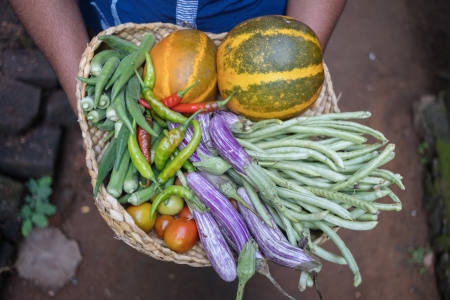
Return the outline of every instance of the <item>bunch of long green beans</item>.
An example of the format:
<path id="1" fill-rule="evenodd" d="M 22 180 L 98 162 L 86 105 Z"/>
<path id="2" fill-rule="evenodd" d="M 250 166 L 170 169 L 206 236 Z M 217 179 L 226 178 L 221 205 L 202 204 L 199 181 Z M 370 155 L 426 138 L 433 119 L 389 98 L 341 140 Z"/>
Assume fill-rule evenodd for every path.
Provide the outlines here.
<path id="1" fill-rule="evenodd" d="M 393 159 L 395 146 L 389 143 L 382 133 L 374 129 L 349 120 L 369 118 L 371 114 L 367 112 L 352 112 L 308 117 L 297 117 L 284 122 L 263 121 L 254 123 L 236 123 L 231 126 L 233 133 L 240 144 L 247 152 L 263 169 L 276 185 L 277 194 L 286 208 L 287 215 L 281 214 L 271 202 L 266 202 L 268 208 L 279 227 L 283 228 L 291 245 L 304 247 L 321 258 L 337 264 L 347 264 L 353 273 L 355 287 L 361 282 L 359 269 L 351 253 L 336 232 L 337 227 L 353 230 L 370 230 L 376 226 L 379 211 L 399 211 L 402 207 L 400 200 L 388 186 L 395 184 L 404 189 L 401 176 L 381 167 Z M 322 231 L 334 242 L 342 254 L 337 255 L 327 251 L 312 241 L 311 232 Z M 302 272 L 299 284 L 300 290 L 313 286 L 313 281 L 309 273 Z M 377 200 L 389 196 L 393 203 L 382 203 Z M 369 145 L 367 135 L 379 141 Z"/>

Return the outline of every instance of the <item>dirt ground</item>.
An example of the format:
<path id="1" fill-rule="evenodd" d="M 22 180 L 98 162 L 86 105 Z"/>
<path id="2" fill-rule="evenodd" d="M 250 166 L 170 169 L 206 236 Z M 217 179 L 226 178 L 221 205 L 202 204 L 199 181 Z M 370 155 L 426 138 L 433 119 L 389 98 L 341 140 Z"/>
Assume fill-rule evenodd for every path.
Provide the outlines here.
<path id="1" fill-rule="evenodd" d="M 431 270 L 421 274 L 417 268 L 408 263 L 410 247 L 427 247 L 428 243 L 426 219 L 421 207 L 422 197 L 422 169 L 416 148 L 420 141 L 414 131 L 411 104 L 427 93 L 435 93 L 437 87 L 435 73 L 442 64 L 435 55 L 437 38 L 427 35 L 431 30 L 431 22 L 439 22 L 433 15 L 433 10 L 445 5 L 445 1 L 429 1 L 387 0 L 373 1 L 349 0 L 326 50 L 325 60 L 330 70 L 336 93 L 341 93 L 340 106 L 342 111 L 369 110 L 373 116 L 363 123 L 383 132 L 390 141 L 396 144 L 396 158 L 386 167 L 394 172 L 402 174 L 406 191 L 394 190 L 403 202 L 403 210 L 399 212 L 382 212 L 379 218 L 379 224 L 373 231 L 363 232 L 340 230 L 339 234 L 352 252 L 360 268 L 363 280 L 361 285 L 355 288 L 352 283 L 352 275 L 347 266 L 338 266 L 325 262 L 319 278 L 319 285 L 325 299 L 439 299 L 435 278 Z M 65 210 L 52 220 L 53 225 L 60 225 L 66 234 L 79 242 L 84 258 L 75 279 L 57 292 L 54 299 L 233 299 L 238 282 L 228 283 L 221 280 L 211 268 L 197 268 L 158 261 L 139 253 L 121 241 L 114 239 L 114 234 L 98 213 L 91 195 L 90 179 L 85 166 L 85 156 L 79 129 L 66 132 L 60 165 L 59 176 L 56 180 L 55 197 L 64 197 L 68 203 Z M 0 295 L 2 299 L 49 299 L 53 297 L 32 284 L 13 274 Z M 317 294 L 312 288 L 301 294 L 297 288 L 299 273 L 271 264 L 272 274 L 291 295 L 298 299 L 318 299 Z M 257 275 L 247 283 L 244 299 L 284 299 L 263 276 Z M 336 251 L 332 242 L 326 242 L 325 248 Z M 90 212 L 84 214 L 81 209 L 84 205 L 90 207 Z"/>

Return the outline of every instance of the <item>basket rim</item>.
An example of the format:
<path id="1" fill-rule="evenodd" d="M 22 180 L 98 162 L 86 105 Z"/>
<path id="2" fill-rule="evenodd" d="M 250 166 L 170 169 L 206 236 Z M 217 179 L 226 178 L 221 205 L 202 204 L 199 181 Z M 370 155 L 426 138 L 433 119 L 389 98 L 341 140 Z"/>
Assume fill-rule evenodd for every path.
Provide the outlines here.
<path id="1" fill-rule="evenodd" d="M 137 250 L 158 260 L 171 261 L 180 264 L 187 264 L 194 267 L 211 266 L 200 240 L 194 248 L 183 254 L 179 254 L 167 248 L 162 240 L 155 235 L 153 231 L 147 234 L 136 225 L 131 217 L 117 199 L 107 193 L 104 183 L 102 183 L 95 201 L 97 209 L 108 225 L 114 232 L 117 238 L 122 240 Z M 78 76 L 85 77 L 90 76 L 90 62 L 101 43 L 98 36 L 109 34 L 120 35 L 135 43 L 139 41 L 139 36 L 134 36 L 134 32 L 159 30 L 167 28 L 171 31 L 188 29 L 177 25 L 169 23 L 156 22 L 143 24 L 125 23 L 104 30 L 92 38 L 82 55 L 79 66 Z M 80 127 L 86 152 L 86 163 L 91 179 L 92 187 L 96 184 L 98 168 L 98 164 L 107 145 L 102 140 L 106 133 L 94 129 L 89 124 L 80 106 L 80 101 L 85 94 L 86 84 L 77 79 L 76 91 L 78 115 Z M 339 99 L 334 92 L 330 74 L 327 65 L 323 63 L 325 79 L 319 97 L 305 115 L 312 115 L 339 111 L 337 104 Z M 313 241 L 317 246 L 326 242 L 330 237 L 323 233 Z M 227 32 L 216 34 L 205 32 L 214 41 L 221 40 L 226 36 Z M 335 232 L 340 228 L 336 227 Z"/>

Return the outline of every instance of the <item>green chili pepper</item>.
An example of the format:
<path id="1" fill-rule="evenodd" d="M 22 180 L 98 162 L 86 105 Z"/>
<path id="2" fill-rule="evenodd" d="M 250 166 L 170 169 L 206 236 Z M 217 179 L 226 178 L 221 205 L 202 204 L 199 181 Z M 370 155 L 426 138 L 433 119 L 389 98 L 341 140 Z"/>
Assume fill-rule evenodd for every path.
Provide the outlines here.
<path id="1" fill-rule="evenodd" d="M 158 206 L 171 196 L 176 195 L 189 201 L 195 201 L 194 196 L 189 190 L 181 186 L 175 185 L 173 185 L 163 190 L 154 200 L 151 207 L 150 216 L 151 220 L 155 220 L 155 216 Z"/>
<path id="2" fill-rule="evenodd" d="M 161 140 L 156 149 L 155 155 L 155 159 L 154 161 L 157 169 L 161 171 L 166 164 L 167 160 L 177 148 L 180 144 L 184 138 L 188 127 L 191 122 L 202 110 L 199 110 L 191 116 L 183 123 L 179 126 L 169 131 L 167 135 Z"/>
<path id="3" fill-rule="evenodd" d="M 144 79 L 143 81 L 145 86 L 152 90 L 154 86 L 155 82 L 155 72 L 151 58 L 149 53 L 147 51 L 145 54 L 145 59 L 146 63 L 145 68 L 145 74 Z"/>
<path id="4" fill-rule="evenodd" d="M 193 164 L 188 160 L 186 160 L 183 165 L 182 167 L 189 173 L 194 172 L 195 172 L 195 168 Z M 174 152 L 174 156 L 177 156 L 180 152 L 180 151 L 177 147 Z"/>
<path id="5" fill-rule="evenodd" d="M 158 124 L 159 124 L 160 127 L 164 128 L 168 128 L 168 125 L 166 121 L 165 121 L 160 117 L 152 110 L 150 111 L 150 115 L 151 115 L 153 120 Z"/>
<path id="6" fill-rule="evenodd" d="M 180 152 L 163 170 L 158 177 L 158 182 L 161 184 L 165 183 L 167 180 L 177 172 L 189 158 L 196 149 L 200 143 L 202 134 L 200 124 L 196 120 L 192 120 L 191 124 L 192 124 L 194 131 L 192 139 L 189 142 Z"/>
<path id="7" fill-rule="evenodd" d="M 130 132 L 128 140 L 128 150 L 133 164 L 141 175 L 145 178 L 150 180 L 155 181 L 155 177 L 150 165 L 141 151 L 135 135 Z M 133 118 L 133 133 L 136 128 L 136 123 Z"/>
<path id="8" fill-rule="evenodd" d="M 153 111 L 159 116 L 165 120 L 175 123 L 180 124 L 186 121 L 187 119 L 186 117 L 174 111 L 167 107 L 159 100 L 156 97 L 153 93 L 149 88 L 145 86 L 142 80 L 139 76 L 136 69 L 135 71 L 140 81 L 144 98 L 151 106 Z"/>

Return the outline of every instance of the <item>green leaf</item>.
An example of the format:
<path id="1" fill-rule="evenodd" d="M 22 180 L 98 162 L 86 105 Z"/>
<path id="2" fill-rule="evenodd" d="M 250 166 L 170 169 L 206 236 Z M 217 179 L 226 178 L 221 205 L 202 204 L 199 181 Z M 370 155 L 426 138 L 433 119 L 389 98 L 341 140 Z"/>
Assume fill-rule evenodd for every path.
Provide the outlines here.
<path id="1" fill-rule="evenodd" d="M 33 223 L 37 225 L 39 227 L 43 228 L 48 226 L 48 221 L 45 215 L 40 213 L 37 213 L 33 215 L 32 218 Z"/>
<path id="2" fill-rule="evenodd" d="M 50 203 L 40 203 L 42 211 L 41 209 L 41 211 L 44 215 L 49 216 L 51 216 L 55 214 L 56 212 L 56 206 Z"/>
<path id="3" fill-rule="evenodd" d="M 28 218 L 23 221 L 21 229 L 22 235 L 25 237 L 31 232 L 33 227 L 31 219 Z"/>
<path id="4" fill-rule="evenodd" d="M 38 185 L 41 186 L 49 186 L 47 187 L 51 186 L 52 182 L 52 177 L 50 176 L 45 176 L 41 177 L 38 181 Z"/>
<path id="5" fill-rule="evenodd" d="M 33 213 L 33 212 L 30 206 L 26 205 L 24 205 L 21 210 L 19 214 L 21 218 L 25 219 L 30 218 Z"/>

